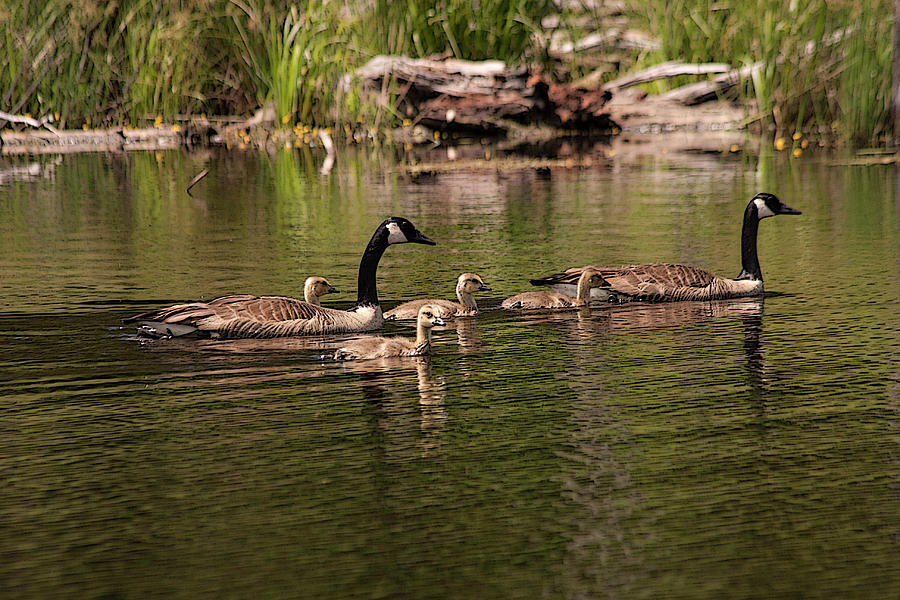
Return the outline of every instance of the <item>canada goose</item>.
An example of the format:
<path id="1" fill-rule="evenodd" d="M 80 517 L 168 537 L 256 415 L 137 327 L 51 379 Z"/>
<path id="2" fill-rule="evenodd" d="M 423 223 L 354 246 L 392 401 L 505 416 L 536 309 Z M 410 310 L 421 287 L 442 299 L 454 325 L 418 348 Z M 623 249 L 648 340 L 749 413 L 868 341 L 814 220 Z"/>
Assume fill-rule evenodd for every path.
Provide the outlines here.
<path id="1" fill-rule="evenodd" d="M 429 305 L 424 305 L 417 312 L 417 331 L 415 340 L 399 336 L 390 337 L 378 336 L 365 338 L 351 342 L 337 350 L 334 355 L 334 359 L 339 360 L 370 359 L 393 357 L 410 357 L 426 355 L 430 353 L 431 336 L 431 328 L 436 325 L 445 325 L 444 321 L 437 313 L 436 307 Z"/>
<path id="2" fill-rule="evenodd" d="M 333 309 L 287 297 L 239 295 L 221 297 L 206 303 L 181 304 L 148 312 L 124 319 L 124 323 L 140 323 L 144 332 L 157 336 L 175 336 L 192 335 L 221 338 L 264 338 L 288 336 L 371 331 L 382 327 L 383 319 L 376 288 L 376 271 L 380 258 L 389 245 L 408 242 L 435 245 L 434 241 L 423 234 L 408 220 L 398 217 L 391 217 L 382 222 L 375 231 L 364 252 L 359 266 L 357 304 L 345 311 Z"/>
<path id="3" fill-rule="evenodd" d="M 762 295 L 764 288 L 762 275 L 757 253 L 757 237 L 759 222 L 763 218 L 779 215 L 798 215 L 802 212 L 789 207 L 771 193 L 758 193 L 749 202 L 744 213 L 741 239 L 742 261 L 742 272 L 734 279 L 724 278 L 702 269 L 685 265 L 652 263 L 618 267 L 602 267 L 592 266 L 576 268 L 530 281 L 532 285 L 547 286 L 556 291 L 570 294 L 575 288 L 575 283 L 584 269 L 592 268 L 600 272 L 608 282 L 609 286 L 594 290 L 591 296 L 617 302 L 640 301 L 656 302 L 723 299 Z"/>
<path id="4" fill-rule="evenodd" d="M 506 299 L 501 303 L 501 307 L 507 309 L 533 309 L 550 308 L 548 309 L 579 307 L 586 306 L 590 297 L 591 289 L 609 285 L 599 272 L 590 268 L 585 268 L 579 275 L 576 286 L 576 293 L 574 297 L 553 291 L 526 292 L 515 295 Z"/>
<path id="5" fill-rule="evenodd" d="M 324 277 L 312 276 L 305 279 L 304 290 L 304 299 L 308 304 L 320 305 L 319 298 L 323 295 L 331 293 L 339 293 L 339 290 L 335 289 Z"/>
<path id="6" fill-rule="evenodd" d="M 417 318 L 418 310 L 427 303 L 433 306 L 440 317 L 445 319 L 463 315 L 472 315 L 477 313 L 478 308 L 472 293 L 480 291 L 491 291 L 490 287 L 484 283 L 479 275 L 472 273 L 463 273 L 457 278 L 456 293 L 459 303 L 440 299 L 425 299 L 415 300 L 403 303 L 385 313 L 384 320 L 400 320 Z"/>

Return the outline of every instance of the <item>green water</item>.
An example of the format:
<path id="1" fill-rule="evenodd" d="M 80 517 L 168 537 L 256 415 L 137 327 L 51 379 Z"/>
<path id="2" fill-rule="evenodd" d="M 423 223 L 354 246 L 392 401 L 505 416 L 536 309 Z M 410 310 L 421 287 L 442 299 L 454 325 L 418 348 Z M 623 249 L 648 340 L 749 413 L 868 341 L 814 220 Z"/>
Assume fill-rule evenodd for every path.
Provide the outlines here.
<path id="1" fill-rule="evenodd" d="M 314 155 L 179 154 L 71 155 L 22 172 L 26 159 L 2 159 L 0 167 L 20 170 L 0 180 L 0 593 L 9 598 L 900 598 L 900 222 L 896 173 L 892 167 L 843 167 L 822 159 L 683 157 L 598 162 L 590 169 L 461 172 L 409 179 L 384 154 L 348 151 L 326 177 Z M 308 340 L 139 342 L 119 318 L 166 304 L 232 293 L 300 295 L 307 275 L 322 274 L 345 293 L 324 302 L 342 308 L 354 303 L 358 259 L 375 226 L 388 215 L 406 216 L 439 245 L 389 247 L 378 271 L 379 292 L 385 308 L 414 297 L 450 297 L 459 272 L 477 271 L 495 290 L 477 297 L 485 309 L 528 287 L 527 278 L 589 263 L 686 262 L 734 277 L 740 270 L 739 221 L 748 198 L 762 190 L 774 192 L 804 215 L 767 219 L 760 226 L 759 250 L 768 293 L 764 301 L 601 307 L 586 311 L 524 314 L 490 310 L 437 331 L 431 360 L 337 364 L 317 358 L 349 336 Z M 205 166 L 211 173 L 186 196 L 184 186 Z M 409 327 L 390 325 L 387 332 L 411 335 Z"/>

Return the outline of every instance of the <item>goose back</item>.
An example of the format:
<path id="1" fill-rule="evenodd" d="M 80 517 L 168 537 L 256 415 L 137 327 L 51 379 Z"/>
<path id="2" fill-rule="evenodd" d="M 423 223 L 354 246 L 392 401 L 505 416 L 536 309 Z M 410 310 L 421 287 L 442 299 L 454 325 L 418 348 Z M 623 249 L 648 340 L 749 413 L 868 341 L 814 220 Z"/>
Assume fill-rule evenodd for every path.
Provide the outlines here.
<path id="1" fill-rule="evenodd" d="M 532 292 L 524 292 L 507 298 L 501 303 L 501 307 L 505 309 L 513 309 L 570 308 L 576 306 L 574 298 L 559 292 L 549 291 L 536 291 Z"/>
<path id="2" fill-rule="evenodd" d="M 343 311 L 312 304 L 288 297 L 240 295 L 219 297 L 207 303 L 182 304 L 144 313 L 124 319 L 125 323 L 141 323 L 146 327 L 154 329 L 161 335 L 187 335 L 191 333 L 223 338 L 266 338 L 288 336 L 375 330 L 381 327 L 381 311 L 379 307 L 359 308 L 354 311 Z"/>

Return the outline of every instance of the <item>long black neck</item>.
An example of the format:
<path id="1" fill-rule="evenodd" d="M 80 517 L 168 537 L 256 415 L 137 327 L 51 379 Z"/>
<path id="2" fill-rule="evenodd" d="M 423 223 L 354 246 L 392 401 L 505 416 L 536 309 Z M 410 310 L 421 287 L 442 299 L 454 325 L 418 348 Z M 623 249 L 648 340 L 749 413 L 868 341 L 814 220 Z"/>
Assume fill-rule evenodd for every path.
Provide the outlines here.
<path id="1" fill-rule="evenodd" d="M 368 244 L 360 263 L 358 277 L 358 297 L 356 306 L 377 306 L 379 303 L 376 286 L 376 273 L 379 262 L 385 250 L 388 246 L 384 228 L 379 228 L 375 233 Z"/>
<path id="2" fill-rule="evenodd" d="M 742 271 L 736 279 L 741 280 L 763 280 L 757 252 L 757 238 L 759 223 L 757 208 L 752 201 L 747 207 L 744 215 L 741 238 L 742 267 Z"/>

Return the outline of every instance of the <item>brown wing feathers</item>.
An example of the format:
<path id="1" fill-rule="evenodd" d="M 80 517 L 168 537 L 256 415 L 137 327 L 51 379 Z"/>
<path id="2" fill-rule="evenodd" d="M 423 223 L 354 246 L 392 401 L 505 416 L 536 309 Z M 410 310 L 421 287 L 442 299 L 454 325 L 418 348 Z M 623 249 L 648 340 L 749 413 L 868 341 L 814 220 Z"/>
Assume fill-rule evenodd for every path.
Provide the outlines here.
<path id="1" fill-rule="evenodd" d="M 592 268 L 600 272 L 610 285 L 610 291 L 633 300 L 658 301 L 662 300 L 695 299 L 709 296 L 711 292 L 710 284 L 718 278 L 712 273 L 705 270 L 685 265 L 660 263 L 647 264 L 618 267 L 604 267 L 592 266 L 570 269 L 564 272 L 531 281 L 533 285 L 576 284 L 584 269 Z"/>
<path id="2" fill-rule="evenodd" d="M 159 321 L 198 326 L 202 320 L 208 329 L 213 321 L 224 322 L 237 319 L 244 322 L 244 328 L 253 323 L 266 323 L 272 321 L 286 321 L 311 318 L 322 312 L 319 307 L 287 297 L 258 297 L 250 295 L 234 295 L 217 298 L 207 303 L 194 303 L 177 305 L 140 314 L 123 320 L 127 323 L 142 321 Z"/>

